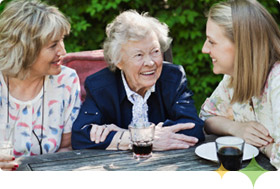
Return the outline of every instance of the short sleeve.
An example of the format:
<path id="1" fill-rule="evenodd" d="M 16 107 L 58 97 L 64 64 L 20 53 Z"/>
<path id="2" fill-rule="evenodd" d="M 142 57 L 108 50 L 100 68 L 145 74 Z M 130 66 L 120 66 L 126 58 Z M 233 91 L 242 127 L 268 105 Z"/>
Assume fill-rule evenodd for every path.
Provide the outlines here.
<path id="1" fill-rule="evenodd" d="M 277 67 L 273 69 L 272 73 L 268 79 L 268 89 L 270 96 L 270 102 L 272 106 L 273 122 L 273 129 L 274 127 L 272 134 L 271 134 L 274 139 L 274 143 L 272 148 L 271 163 L 273 165 L 278 169 L 280 169 L 280 66 L 277 66 Z"/>
<path id="2" fill-rule="evenodd" d="M 72 128 L 72 126 L 78 115 L 80 109 L 81 103 L 80 89 L 80 85 L 79 78 L 75 71 L 73 73 L 72 72 L 68 81 L 68 89 L 70 89 L 70 96 L 68 100 L 67 98 L 68 104 L 65 114 L 64 127 L 63 133 L 67 133 L 71 132 Z"/>
<path id="3" fill-rule="evenodd" d="M 207 98 L 203 105 L 202 105 L 200 113 L 200 118 L 205 121 L 207 119 L 213 116 L 223 116 L 231 120 L 233 120 L 233 113 L 231 104 L 230 104 L 233 92 L 233 89 L 228 88 L 228 85 L 230 81 L 230 76 L 225 75 L 222 81 L 220 82 L 218 86 L 209 98 Z"/>

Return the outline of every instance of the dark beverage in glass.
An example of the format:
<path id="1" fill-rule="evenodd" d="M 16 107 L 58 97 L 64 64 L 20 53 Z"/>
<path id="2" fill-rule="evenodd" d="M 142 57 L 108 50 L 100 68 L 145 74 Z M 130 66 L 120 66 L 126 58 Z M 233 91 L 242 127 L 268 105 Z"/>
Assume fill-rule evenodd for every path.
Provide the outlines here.
<path id="1" fill-rule="evenodd" d="M 155 124 L 149 122 L 147 123 L 140 124 L 138 125 L 134 123 L 130 124 L 128 128 L 129 128 L 131 142 L 132 146 L 133 156 L 135 159 L 139 159 L 144 158 L 142 159 L 148 158 L 152 156 L 152 152 L 153 142 L 155 130 Z"/>
<path id="2" fill-rule="evenodd" d="M 138 144 L 140 145 L 133 144 L 132 149 L 134 153 L 138 156 L 145 156 L 151 154 L 152 150 L 152 144 Z"/>
<path id="3" fill-rule="evenodd" d="M 232 171 L 237 171 L 237 170 L 241 169 L 242 165 L 242 161 L 243 153 L 239 148 L 235 147 L 229 147 L 225 146 L 225 147 L 220 148 L 217 153 L 218 158 L 220 162 L 224 167 L 226 169 Z"/>
<path id="4" fill-rule="evenodd" d="M 222 164 L 224 168 L 230 171 L 236 171 L 242 168 L 242 164 L 244 148 L 245 141 L 241 138 L 233 136 L 222 136 L 224 137 L 220 137 L 215 140 L 217 154 L 220 165 Z"/>

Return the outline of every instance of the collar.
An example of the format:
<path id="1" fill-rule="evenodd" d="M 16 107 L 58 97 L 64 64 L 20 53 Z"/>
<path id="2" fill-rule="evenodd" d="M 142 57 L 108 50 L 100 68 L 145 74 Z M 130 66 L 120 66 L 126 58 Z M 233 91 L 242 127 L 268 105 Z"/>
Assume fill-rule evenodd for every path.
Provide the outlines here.
<path id="1" fill-rule="evenodd" d="M 133 103 L 134 101 L 133 95 L 134 97 L 134 95 L 139 96 L 140 96 L 139 94 L 131 90 L 127 83 L 126 79 L 125 79 L 123 71 L 121 71 L 121 76 L 123 83 L 126 93 L 128 100 Z M 155 91 L 155 85 L 153 85 L 145 94 L 143 99 L 144 101 L 145 103 L 149 97 L 153 91 L 154 93 Z"/>

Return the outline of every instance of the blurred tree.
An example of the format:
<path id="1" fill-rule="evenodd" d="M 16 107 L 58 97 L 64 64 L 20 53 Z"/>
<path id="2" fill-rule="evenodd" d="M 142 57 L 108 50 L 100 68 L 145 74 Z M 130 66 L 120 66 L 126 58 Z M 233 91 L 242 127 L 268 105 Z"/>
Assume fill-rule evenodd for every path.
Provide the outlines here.
<path id="1" fill-rule="evenodd" d="M 204 15 L 211 5 L 220 0 L 189 0 L 185 1 L 181 0 L 78 0 L 42 0 L 48 4 L 57 6 L 69 19 L 72 25 L 71 34 L 65 40 L 66 48 L 68 52 L 73 52 L 98 49 L 102 48 L 102 46 L 105 36 L 105 27 L 110 22 L 122 11 L 130 9 L 135 9 L 139 12 L 149 12 L 150 15 L 156 17 L 160 20 L 168 25 L 170 29 L 170 34 L 173 39 L 172 48 L 174 61 L 173 62 L 184 66 L 189 82 L 189 86 L 195 94 L 194 99 L 199 110 L 206 97 L 210 95 L 215 88 L 222 77 L 221 75 L 214 75 L 212 72 L 212 65 L 211 60 L 208 56 L 201 53 L 201 49 L 205 39 L 205 29 L 206 19 Z M 275 0 L 259 0 L 272 14 L 280 25 L 280 4 Z M 10 0 L 4 0 L 0 5 L 0 13 L 5 5 Z"/>

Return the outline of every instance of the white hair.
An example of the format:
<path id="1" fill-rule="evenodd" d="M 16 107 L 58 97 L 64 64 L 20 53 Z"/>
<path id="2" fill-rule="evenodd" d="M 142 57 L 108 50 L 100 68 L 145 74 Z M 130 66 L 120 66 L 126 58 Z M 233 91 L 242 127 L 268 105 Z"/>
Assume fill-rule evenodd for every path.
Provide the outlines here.
<path id="1" fill-rule="evenodd" d="M 130 10 L 123 12 L 114 19 L 112 23 L 108 24 L 106 28 L 107 39 L 106 39 L 103 47 L 104 51 L 104 55 L 105 59 L 109 65 L 110 70 L 114 71 L 116 69 L 116 65 L 121 61 L 121 46 L 130 40 L 133 41 L 138 41 L 142 39 L 150 33 L 153 32 L 157 35 L 160 45 L 161 51 L 164 52 L 168 49 L 171 43 L 172 39 L 168 35 L 169 30 L 167 25 L 165 23 L 161 23 L 158 19 L 148 16 L 148 13 L 140 14 L 134 10 Z"/>

